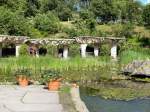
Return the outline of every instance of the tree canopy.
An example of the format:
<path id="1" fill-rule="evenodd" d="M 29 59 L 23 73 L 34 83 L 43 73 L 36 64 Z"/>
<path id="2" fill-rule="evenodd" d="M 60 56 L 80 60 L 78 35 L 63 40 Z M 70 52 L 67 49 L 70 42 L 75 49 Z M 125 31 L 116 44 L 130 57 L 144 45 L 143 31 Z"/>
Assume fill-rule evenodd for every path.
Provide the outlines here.
<path id="1" fill-rule="evenodd" d="M 102 25 L 107 24 L 105 25 L 114 24 L 119 24 L 120 27 L 120 23 L 124 28 L 126 24 L 131 24 L 131 26 L 137 25 L 140 26 L 146 26 L 146 28 L 148 28 L 147 26 L 150 26 L 150 5 L 144 5 L 134 0 L 1 0 L 0 3 L 0 33 L 2 34 L 17 35 L 25 35 L 33 37 L 42 37 L 53 34 L 58 33 L 67 33 L 70 37 L 70 33 L 71 35 L 83 35 L 84 31 L 85 33 L 86 34 L 103 35 L 105 34 L 96 27 L 100 24 Z M 74 27 L 70 27 L 62 25 L 63 24 L 60 23 L 66 21 L 71 21 Z M 119 34 L 123 34 L 121 33 L 116 33 Z M 73 34 L 73 32 L 77 32 L 75 33 Z"/>

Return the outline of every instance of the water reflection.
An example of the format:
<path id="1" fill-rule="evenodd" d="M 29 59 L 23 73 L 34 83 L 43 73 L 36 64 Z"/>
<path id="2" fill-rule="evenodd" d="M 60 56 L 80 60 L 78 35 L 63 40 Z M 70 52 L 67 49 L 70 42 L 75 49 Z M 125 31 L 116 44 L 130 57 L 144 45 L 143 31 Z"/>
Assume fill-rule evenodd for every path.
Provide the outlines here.
<path id="1" fill-rule="evenodd" d="M 104 99 L 99 96 L 96 96 L 96 92 L 93 92 L 95 90 L 92 90 L 92 92 L 88 89 L 88 91 L 86 88 L 82 88 L 80 89 L 81 93 L 81 99 L 84 101 L 88 108 L 90 112 L 150 112 L 150 99 L 138 99 L 130 101 L 126 101 L 112 100 L 108 100 Z"/>

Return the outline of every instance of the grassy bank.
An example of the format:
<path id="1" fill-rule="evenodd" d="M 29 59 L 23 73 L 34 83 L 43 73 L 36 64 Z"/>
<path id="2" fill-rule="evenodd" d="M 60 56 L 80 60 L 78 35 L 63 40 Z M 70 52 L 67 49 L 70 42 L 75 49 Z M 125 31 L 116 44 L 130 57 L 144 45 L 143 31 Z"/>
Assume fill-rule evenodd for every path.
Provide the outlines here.
<path id="1" fill-rule="evenodd" d="M 119 80 L 121 81 L 117 80 L 119 81 L 107 81 L 103 82 L 103 80 L 101 83 L 97 84 L 90 84 L 86 85 L 86 84 L 83 85 L 88 87 L 81 88 L 81 90 L 84 94 L 84 92 L 91 96 L 100 96 L 106 99 L 124 100 L 128 101 L 131 100 L 138 98 L 142 98 L 149 97 L 150 95 L 150 90 L 149 92 L 150 87 L 150 83 L 135 82 L 127 80 Z"/>
<path id="2" fill-rule="evenodd" d="M 112 61 L 110 57 L 102 56 L 95 58 L 97 57 L 93 57 L 83 58 L 79 57 L 71 58 L 66 60 L 52 57 L 48 56 L 36 58 L 37 57 L 30 57 L 26 56 L 17 58 L 15 57 L 4 58 L 0 58 L 0 82 L 4 83 L 9 82 L 16 82 L 15 76 L 13 74 L 14 71 L 19 68 L 30 68 L 32 71 L 31 80 L 40 82 L 41 78 L 40 74 L 42 70 L 48 69 L 60 72 L 62 76 L 63 80 L 63 82 L 76 82 L 80 84 L 82 83 L 86 85 L 94 82 L 95 84 L 104 81 L 108 82 L 112 81 L 112 77 L 123 77 L 119 74 L 123 65 L 125 65 L 134 60 L 143 60 L 150 59 L 150 53 L 147 51 L 140 51 L 126 50 L 128 51 L 123 51 L 119 56 L 118 61 Z M 98 93 L 96 94 L 100 95 L 105 98 L 122 99 L 128 100 L 140 97 L 150 96 L 149 88 L 143 88 L 144 86 L 140 87 L 140 83 L 139 85 L 135 87 L 130 85 L 127 80 L 124 80 L 126 85 L 128 86 L 124 88 L 124 84 L 119 84 L 123 86 L 106 86 L 108 85 L 102 82 L 100 86 L 99 85 L 97 86 L 96 84 L 96 88 L 98 89 Z M 62 97 L 67 95 L 65 92 L 65 94 L 61 93 Z M 67 108 L 68 108 L 68 104 L 64 104 Z M 145 83 L 142 85 L 146 85 Z"/>
<path id="3" fill-rule="evenodd" d="M 65 80 L 74 81 L 83 81 L 104 79 L 108 80 L 117 75 L 120 71 L 122 66 L 125 65 L 134 60 L 142 60 L 149 59 L 150 55 L 150 53 L 146 51 L 140 51 L 126 50 L 128 51 L 124 51 L 119 55 L 118 59 L 120 59 L 116 62 L 111 60 L 112 59 L 108 56 L 91 57 L 84 58 L 78 57 L 76 57 L 65 60 L 64 59 L 56 58 L 49 56 L 40 56 L 39 58 L 26 56 L 22 56 L 18 58 L 14 57 L 4 58 L 0 58 L 0 81 L 3 82 L 11 81 L 11 82 L 15 81 L 15 77 L 13 76 L 13 72 L 19 68 L 28 68 L 32 70 L 32 79 L 35 80 L 39 80 L 40 76 L 38 75 L 40 74 L 42 70 L 49 69 L 60 72 L 63 77 Z"/>
<path id="4" fill-rule="evenodd" d="M 121 53 L 119 57 L 120 57 L 120 63 L 123 64 L 127 64 L 135 60 L 146 60 L 150 59 L 150 49 L 149 48 L 145 49 L 139 49 L 141 48 L 134 50 L 127 50 Z"/>
<path id="5" fill-rule="evenodd" d="M 39 78 L 39 74 L 42 70 L 49 69 L 53 70 L 58 71 L 62 74 L 72 73 L 78 71 L 83 71 L 78 73 L 81 73 L 85 71 L 83 70 L 92 70 L 100 66 L 107 65 L 107 63 L 110 63 L 110 58 L 108 57 L 104 57 L 94 58 L 90 57 L 85 59 L 79 57 L 71 58 L 67 60 L 56 58 L 48 56 L 38 58 L 34 57 L 31 57 L 25 56 L 23 57 L 15 58 L 17 57 L 1 58 L 0 61 L 0 80 L 3 81 L 14 81 L 14 78 L 13 73 L 16 69 L 21 68 L 28 68 L 32 70 L 32 78 L 36 80 L 37 79 Z M 75 75 L 74 73 L 73 75 Z M 72 72 L 69 72 L 70 71 Z M 77 73 L 76 74 L 78 75 Z"/>

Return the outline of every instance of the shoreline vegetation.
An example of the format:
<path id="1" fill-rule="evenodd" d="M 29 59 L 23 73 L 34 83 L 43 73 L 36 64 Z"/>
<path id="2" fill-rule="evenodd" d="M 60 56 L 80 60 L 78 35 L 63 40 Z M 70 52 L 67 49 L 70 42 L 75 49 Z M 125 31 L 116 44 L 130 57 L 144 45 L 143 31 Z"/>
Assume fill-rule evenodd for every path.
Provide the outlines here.
<path id="1" fill-rule="evenodd" d="M 89 87 L 93 86 L 92 83 L 93 81 L 96 86 L 95 86 L 91 88 L 98 89 L 99 92 L 96 94 L 102 96 L 103 98 L 123 100 L 129 100 L 140 97 L 150 96 L 150 93 L 147 91 L 150 89 L 149 80 L 148 78 L 144 79 L 138 79 L 133 81 L 129 76 L 125 76 L 120 74 L 121 72 L 122 67 L 123 67 L 130 62 L 134 60 L 145 60 L 149 59 L 149 53 L 150 52 L 146 51 L 141 52 L 139 49 L 139 52 L 137 51 L 128 50 L 121 53 L 118 58 L 118 61 L 112 61 L 110 57 L 105 56 L 95 57 L 89 57 L 85 58 L 77 57 L 71 58 L 67 60 L 56 58 L 49 56 L 40 56 L 39 58 L 26 56 L 22 56 L 17 58 L 15 57 L 4 58 L 0 58 L 0 80 L 5 84 L 12 82 L 14 85 L 16 82 L 15 77 L 12 73 L 18 68 L 30 68 L 32 71 L 31 75 L 32 83 L 35 84 L 43 84 L 39 81 L 41 81 L 41 76 L 39 75 L 42 70 L 49 69 L 54 70 L 61 73 L 62 78 L 64 83 L 66 82 L 73 83 L 75 82 L 82 85 L 83 84 L 87 85 Z M 100 83 L 100 85 L 96 84 Z"/>
<path id="2" fill-rule="evenodd" d="M 150 97 L 150 93 L 149 91 L 150 87 L 150 83 L 141 82 L 139 81 L 140 82 L 135 81 L 137 82 L 130 80 L 115 80 L 111 81 L 101 81 L 100 83 L 96 84 L 93 83 L 89 84 L 83 84 L 87 86 L 81 86 L 81 91 L 83 91 L 89 95 L 90 96 L 99 96 L 105 99 L 119 100 L 128 101 L 134 100 L 137 99 L 141 99 L 148 98 Z"/>

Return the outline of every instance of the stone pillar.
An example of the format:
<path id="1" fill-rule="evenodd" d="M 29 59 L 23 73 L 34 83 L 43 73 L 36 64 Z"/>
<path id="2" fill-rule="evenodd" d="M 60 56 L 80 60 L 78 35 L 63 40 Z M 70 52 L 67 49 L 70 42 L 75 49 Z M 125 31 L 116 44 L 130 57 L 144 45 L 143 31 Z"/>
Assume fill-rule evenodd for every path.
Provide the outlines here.
<path id="1" fill-rule="evenodd" d="M 86 52 L 87 44 L 81 44 L 81 55 L 82 57 L 86 57 Z"/>
<path id="2" fill-rule="evenodd" d="M 98 45 L 95 45 L 94 48 L 94 55 L 95 57 L 99 56 L 99 49 Z"/>
<path id="3" fill-rule="evenodd" d="M 2 57 L 2 44 L 0 44 L 0 57 Z"/>
<path id="4" fill-rule="evenodd" d="M 63 58 L 66 59 L 68 58 L 68 46 L 64 46 L 63 51 Z"/>
<path id="5" fill-rule="evenodd" d="M 39 58 L 39 49 L 37 47 L 36 53 L 36 57 Z"/>
<path id="6" fill-rule="evenodd" d="M 112 41 L 111 53 L 111 57 L 115 59 L 117 58 L 117 42 L 116 41 Z"/>
<path id="7" fill-rule="evenodd" d="M 16 45 L 16 57 L 19 57 L 19 54 L 21 45 Z"/>

